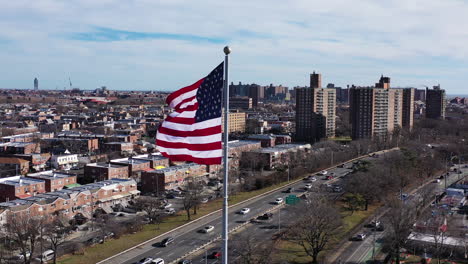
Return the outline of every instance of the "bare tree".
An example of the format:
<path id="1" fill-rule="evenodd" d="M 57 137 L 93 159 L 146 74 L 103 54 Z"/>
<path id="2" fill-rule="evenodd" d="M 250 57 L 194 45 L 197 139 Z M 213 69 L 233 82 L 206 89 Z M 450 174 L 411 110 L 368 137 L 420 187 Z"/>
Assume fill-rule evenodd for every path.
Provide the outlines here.
<path id="1" fill-rule="evenodd" d="M 195 215 L 197 214 L 197 210 L 199 206 L 201 203 L 202 195 L 204 187 L 200 180 L 192 177 L 191 176 L 188 180 L 186 187 L 186 191 L 185 198 L 190 200 L 189 204 L 193 210 L 193 214 Z"/>
<path id="2" fill-rule="evenodd" d="M 312 196 L 307 203 L 301 204 L 300 211 L 304 213 L 298 216 L 298 219 L 290 230 L 290 238 L 292 242 L 299 244 L 312 259 L 312 263 L 318 263 L 318 256 L 320 252 L 324 250 L 330 241 L 337 232 L 341 225 L 341 216 L 336 208 L 333 207 L 325 197 L 317 196 Z"/>
<path id="3" fill-rule="evenodd" d="M 398 264 L 400 263 L 400 254 L 401 250 L 405 244 L 410 233 L 416 218 L 416 213 L 413 204 L 409 203 L 405 203 L 399 199 L 393 199 L 387 202 L 390 209 L 388 216 L 388 220 L 390 232 L 388 232 L 385 238 L 385 244 L 389 251 L 391 256 L 395 257 L 396 261 L 395 263 Z"/>
<path id="4" fill-rule="evenodd" d="M 144 211 L 147 215 L 150 223 L 153 224 L 159 223 L 161 219 L 161 213 L 162 213 L 160 208 L 162 204 L 160 200 L 158 198 L 145 196 L 140 196 L 139 198 L 135 200 L 135 207 L 140 210 Z"/>
<path id="5" fill-rule="evenodd" d="M 241 234 L 237 235 L 232 238 L 233 243 L 231 244 L 233 248 L 231 251 L 235 255 L 233 259 L 236 259 L 234 263 L 237 264 L 265 264 L 272 263 L 272 258 L 274 247 L 274 243 L 272 240 L 264 241 L 259 242 L 258 240 L 254 238 L 251 234 L 247 233 L 248 234 Z"/>
<path id="6" fill-rule="evenodd" d="M 8 238 L 12 241 L 14 245 L 18 247 L 23 257 L 24 264 L 27 264 L 31 262 L 34 251 L 39 238 L 40 233 L 38 229 L 41 220 L 39 218 L 31 217 L 27 215 L 19 214 L 9 214 L 5 225 L 4 230 Z"/>
<path id="7" fill-rule="evenodd" d="M 50 244 L 54 252 L 53 263 L 55 264 L 57 256 L 58 249 L 65 241 L 67 235 L 71 229 L 70 225 L 67 224 L 67 219 L 62 216 L 54 216 L 48 219 L 48 221 L 45 225 L 45 230 L 44 235 Z"/>

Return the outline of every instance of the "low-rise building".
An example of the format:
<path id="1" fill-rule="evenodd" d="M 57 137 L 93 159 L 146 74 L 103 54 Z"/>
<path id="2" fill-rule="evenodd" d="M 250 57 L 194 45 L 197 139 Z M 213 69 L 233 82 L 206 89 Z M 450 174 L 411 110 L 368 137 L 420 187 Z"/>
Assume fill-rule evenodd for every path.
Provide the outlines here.
<path id="1" fill-rule="evenodd" d="M 278 145 L 274 147 L 258 149 L 242 153 L 241 166 L 257 170 L 261 169 L 270 170 L 277 168 L 275 167 L 283 166 L 289 164 L 290 160 L 290 153 L 300 151 L 308 152 L 312 146 L 309 144 L 284 144 L 282 145 Z"/>
<path id="2" fill-rule="evenodd" d="M 19 215 L 26 215 L 30 217 L 43 216 L 55 214 L 71 219 L 75 217 L 91 219 L 94 213 L 100 210 L 110 214 L 116 206 L 127 206 L 128 202 L 138 196 L 140 192 L 137 189 L 136 182 L 131 179 L 112 179 L 109 180 L 88 184 L 82 186 L 51 192 L 39 194 L 37 196 L 0 203 L 0 211 L 6 212 L 14 216 Z"/>
<path id="3" fill-rule="evenodd" d="M 51 161 L 53 168 L 63 170 L 68 170 L 75 166 L 79 164 L 78 155 L 76 154 L 64 154 L 62 155 L 52 155 L 51 160 Z"/>
<path id="4" fill-rule="evenodd" d="M 39 193 L 45 193 L 45 181 L 36 179 L 28 178 L 21 176 L 11 176 L 13 177 L 1 178 L 0 181 L 0 201 L 5 202 L 3 201 L 8 201 L 33 196 Z"/>
<path id="5" fill-rule="evenodd" d="M 188 178 L 195 178 L 208 175 L 206 165 L 202 165 L 194 163 L 185 164 L 156 170 L 146 171 L 142 173 L 141 180 L 141 189 L 143 193 L 152 193 L 157 192 L 157 193 L 172 189 L 176 189 L 185 185 Z"/>
<path id="6" fill-rule="evenodd" d="M 121 154 L 128 153 L 132 153 L 134 148 L 134 144 L 130 142 L 110 142 L 102 145 L 103 146 L 102 148 L 103 152 L 118 152 Z"/>
<path id="7" fill-rule="evenodd" d="M 154 169 L 158 169 L 162 167 L 169 167 L 170 165 L 170 160 L 166 157 L 163 156 L 159 154 L 156 154 L 152 153 L 154 154 L 149 154 L 133 156 L 132 159 L 136 160 L 140 160 L 149 161 L 150 163 L 150 168 Z"/>
<path id="8" fill-rule="evenodd" d="M 139 182 L 141 175 L 142 172 L 151 169 L 150 166 L 150 161 L 146 160 L 137 159 L 129 158 L 122 158 L 124 159 L 119 159 L 111 160 L 110 163 L 116 165 L 126 165 L 128 168 L 128 175 L 133 178 L 138 182 Z"/>
<path id="9" fill-rule="evenodd" d="M 112 179 L 129 179 L 129 171 L 127 165 L 119 165 L 107 163 L 92 163 L 86 165 L 84 169 L 84 177 L 86 181 L 91 182 L 97 182 Z"/>
<path id="10" fill-rule="evenodd" d="M 250 140 L 259 141 L 261 142 L 261 147 L 274 147 L 275 145 L 275 137 L 271 135 L 261 134 L 257 134 L 259 135 L 251 135 L 247 138 Z"/>
<path id="11" fill-rule="evenodd" d="M 30 162 L 24 159 L 23 159 L 16 157 L 0 157 L 0 178 L 5 177 L 19 175 L 24 175 L 29 172 L 29 171 L 30 165 L 29 167 Z"/>
<path id="12" fill-rule="evenodd" d="M 60 172 L 50 170 L 48 171 L 44 171 L 36 173 L 31 173 L 27 175 L 27 178 L 31 178 L 45 181 L 45 192 L 51 192 L 55 191 L 60 190 L 67 186 L 71 187 L 77 184 L 77 175 L 75 174 Z"/>

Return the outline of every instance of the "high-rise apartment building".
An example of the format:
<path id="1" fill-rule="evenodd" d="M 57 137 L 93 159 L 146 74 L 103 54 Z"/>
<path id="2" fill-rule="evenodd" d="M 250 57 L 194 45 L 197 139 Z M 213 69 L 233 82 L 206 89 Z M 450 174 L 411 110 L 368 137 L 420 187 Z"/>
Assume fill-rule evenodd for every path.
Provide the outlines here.
<path id="1" fill-rule="evenodd" d="M 296 88 L 296 140 L 313 143 L 318 141 L 323 138 L 335 137 L 336 105 L 336 91 L 332 88 L 324 88 L 316 87 L 314 88 Z M 311 76 L 311 84 L 317 85 L 321 83 L 321 75 L 314 72 Z"/>
<path id="2" fill-rule="evenodd" d="M 233 82 L 229 86 L 229 96 L 232 97 L 247 96 L 251 98 L 252 98 L 252 104 L 253 108 L 258 106 L 258 102 L 263 100 L 265 96 L 265 88 L 262 86 L 255 84 L 243 84 L 240 82 L 236 86 Z"/>
<path id="3" fill-rule="evenodd" d="M 411 130 L 413 126 L 414 111 L 414 107 L 415 89 L 413 88 L 405 88 L 407 89 L 403 89 L 403 93 L 402 112 L 402 127 L 407 128 Z"/>
<path id="4" fill-rule="evenodd" d="M 38 80 L 36 77 L 34 80 L 34 90 L 38 90 L 39 87 Z"/>
<path id="5" fill-rule="evenodd" d="M 322 74 L 315 73 L 315 71 L 311 74 L 310 75 L 310 88 L 320 88 L 322 87 L 321 80 L 322 82 L 321 75 Z"/>
<path id="6" fill-rule="evenodd" d="M 352 126 L 352 131 L 351 135 L 353 139 L 380 137 L 386 137 L 390 134 L 397 128 L 403 127 L 411 129 L 413 124 L 413 113 L 414 89 L 410 88 L 398 89 L 390 89 L 390 78 L 382 76 L 377 84 L 375 85 L 379 87 L 351 87 L 349 91 L 350 109 L 350 122 Z"/>
<path id="7" fill-rule="evenodd" d="M 229 108 L 232 109 L 251 109 L 253 106 L 253 101 L 251 97 L 244 96 L 242 97 L 231 97 L 229 100 Z"/>
<path id="8" fill-rule="evenodd" d="M 426 118 L 439 119 L 437 118 L 445 119 L 446 98 L 445 94 L 445 90 L 441 89 L 440 90 L 440 85 L 436 85 L 438 86 L 433 86 L 433 90 L 426 88 Z"/>

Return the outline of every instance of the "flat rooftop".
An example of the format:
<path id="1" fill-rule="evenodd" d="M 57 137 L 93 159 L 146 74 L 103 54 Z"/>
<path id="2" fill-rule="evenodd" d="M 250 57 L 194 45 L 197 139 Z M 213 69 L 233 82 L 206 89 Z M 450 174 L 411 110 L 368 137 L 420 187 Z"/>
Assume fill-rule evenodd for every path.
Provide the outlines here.
<path id="1" fill-rule="evenodd" d="M 17 187 L 21 186 L 34 185 L 32 184 L 44 183 L 44 181 L 43 180 L 35 179 L 19 176 L 12 176 L 14 177 L 1 178 L 0 180 L 0 184 L 13 186 Z"/>
<path id="2" fill-rule="evenodd" d="M 85 165 L 91 167 L 108 168 L 118 168 L 127 167 L 124 165 L 120 165 L 108 163 L 93 163 Z"/>
<path id="3" fill-rule="evenodd" d="M 49 170 L 51 171 L 44 171 L 36 173 L 31 173 L 26 176 L 29 177 L 34 177 L 44 179 L 52 179 L 63 178 L 76 177 L 76 174 L 72 174 L 61 172 L 56 172 Z"/>
<path id="4" fill-rule="evenodd" d="M 238 140 L 234 141 L 230 141 L 228 144 L 229 149 L 230 148 L 234 148 L 248 145 L 255 144 L 260 144 L 260 142 L 259 141 L 249 140 Z"/>

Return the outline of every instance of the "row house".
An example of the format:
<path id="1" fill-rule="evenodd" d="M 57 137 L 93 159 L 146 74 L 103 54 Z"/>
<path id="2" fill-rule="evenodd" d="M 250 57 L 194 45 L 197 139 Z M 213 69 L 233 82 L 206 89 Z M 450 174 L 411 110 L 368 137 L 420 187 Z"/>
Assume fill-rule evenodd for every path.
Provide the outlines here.
<path id="1" fill-rule="evenodd" d="M 228 147 L 228 161 L 229 169 L 233 170 L 237 170 L 239 168 L 240 164 L 241 157 L 243 152 L 259 149 L 261 148 L 261 141 L 245 140 L 235 140 L 229 142 Z M 212 175 L 216 175 L 222 171 L 223 167 L 222 165 L 208 165 L 208 172 Z"/>
<path id="2" fill-rule="evenodd" d="M 8 143 L 4 143 L 0 144 L 0 152 L 12 154 L 25 154 L 40 153 L 41 151 L 40 144 L 38 143 L 26 142 L 10 142 Z"/>
<path id="3" fill-rule="evenodd" d="M 97 182 L 116 178 L 121 179 L 129 179 L 129 171 L 127 165 L 119 165 L 108 163 L 92 163 L 86 165 L 84 169 L 84 175 L 85 181 L 90 182 Z"/>
<path id="4" fill-rule="evenodd" d="M 153 154 L 149 154 L 133 156 L 132 159 L 136 160 L 140 160 L 149 161 L 150 163 L 150 168 L 155 169 L 159 169 L 163 167 L 169 167 L 170 165 L 170 161 L 168 158 L 161 155 L 152 153 Z"/>
<path id="5" fill-rule="evenodd" d="M 113 152 L 118 152 L 122 154 L 125 153 L 129 153 L 133 152 L 134 145 L 132 144 L 134 143 L 126 142 L 110 142 L 102 145 L 102 151 L 106 153 Z"/>
<path id="6" fill-rule="evenodd" d="M 129 158 L 124 158 L 122 159 L 118 159 L 112 160 L 111 159 L 110 164 L 125 166 L 129 167 L 128 168 L 128 173 L 129 177 L 131 177 L 135 179 L 136 179 L 138 183 L 141 177 L 141 173 L 144 171 L 151 169 L 150 166 L 150 161 L 146 160 L 137 159 Z"/>
<path id="7" fill-rule="evenodd" d="M 244 152 L 241 159 L 241 166 L 243 167 L 250 168 L 256 170 L 263 170 L 261 169 L 270 170 L 275 169 L 275 168 L 289 164 L 291 155 L 291 153 L 301 151 L 308 152 L 311 148 L 311 144 L 282 144 L 274 147 L 266 148 Z"/>
<path id="8" fill-rule="evenodd" d="M 91 219 L 94 213 L 98 211 L 106 213 L 112 213 L 115 206 L 127 206 L 129 201 L 133 199 L 139 195 L 135 181 L 130 179 L 125 180 L 119 179 L 113 179 L 85 185 L 73 188 L 40 194 L 33 197 L 0 203 L 0 211 L 9 213 L 14 215 L 21 215 L 31 217 L 37 217 L 49 215 L 61 215 L 70 220 L 77 217 Z M 2 220 L 5 221 L 2 213 Z"/>
<path id="9" fill-rule="evenodd" d="M 68 173 L 49 170 L 50 171 L 44 171 L 36 173 L 29 173 L 26 178 L 31 178 L 39 180 L 43 180 L 45 183 L 45 192 L 51 192 L 63 189 L 65 187 L 74 187 L 77 183 L 77 175 L 75 174 Z"/>
<path id="10" fill-rule="evenodd" d="M 0 181 L 0 201 L 4 202 L 5 201 L 16 200 L 14 199 L 24 198 L 36 195 L 39 193 L 43 193 L 46 192 L 45 185 L 45 181 L 21 176 L 11 176 L 13 177 L 1 178 Z"/>
<path id="11" fill-rule="evenodd" d="M 7 143 L 8 142 L 32 142 L 38 139 L 48 138 L 52 138 L 53 137 L 53 133 L 41 133 L 37 132 L 35 133 L 29 133 L 16 135 L 8 136 L 1 137 L 1 142 Z"/>
<path id="12" fill-rule="evenodd" d="M 30 162 L 24 159 L 23 159 L 16 157 L 0 157 L 0 178 L 5 177 L 19 175 L 24 175 L 29 172 L 30 164 Z"/>
<path id="13" fill-rule="evenodd" d="M 54 149 L 68 150 L 73 153 L 85 153 L 94 152 L 99 149 L 99 143 L 98 139 L 94 139 L 72 138 L 53 138 L 49 139 L 43 139 L 44 144 L 44 148 L 48 152 L 53 152 Z"/>
<path id="14" fill-rule="evenodd" d="M 158 193 L 166 191 L 164 190 L 176 189 L 184 186 L 189 178 L 197 178 L 203 176 L 208 176 L 207 169 L 206 165 L 202 165 L 194 163 L 188 163 L 190 164 L 185 164 L 166 168 L 148 171 L 143 172 L 141 176 L 141 189 L 143 193 Z"/>

